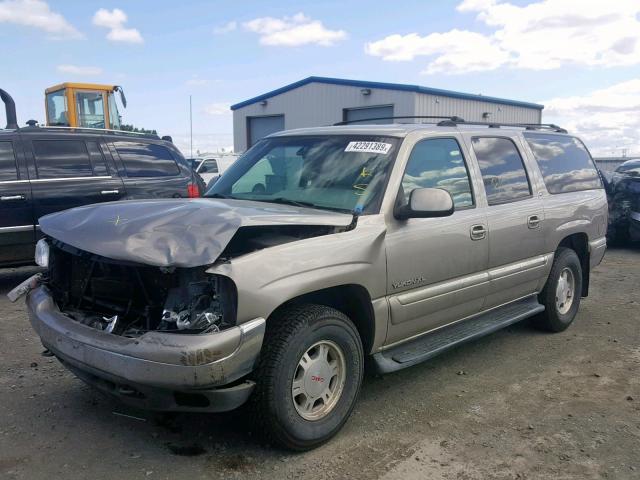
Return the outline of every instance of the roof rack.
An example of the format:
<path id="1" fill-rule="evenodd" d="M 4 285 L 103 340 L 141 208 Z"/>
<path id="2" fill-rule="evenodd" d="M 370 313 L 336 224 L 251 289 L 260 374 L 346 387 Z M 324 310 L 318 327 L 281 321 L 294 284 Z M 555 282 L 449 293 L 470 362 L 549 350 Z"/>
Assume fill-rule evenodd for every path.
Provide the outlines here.
<path id="1" fill-rule="evenodd" d="M 82 133 L 94 133 L 99 132 L 109 134 L 143 137 L 145 138 L 160 139 L 159 135 L 150 133 L 136 132 L 120 130 L 100 128 L 80 127 L 58 126 L 43 126 L 29 125 L 29 127 L 23 128 L 22 131 L 27 133 L 30 129 L 53 130 L 61 130 Z"/>
<path id="2" fill-rule="evenodd" d="M 385 120 L 406 119 L 423 119 L 442 120 L 460 123 L 465 123 L 464 119 L 460 117 L 456 116 L 390 116 L 388 117 L 376 117 L 360 119 L 356 120 L 344 121 L 338 122 L 333 124 L 333 126 L 340 126 L 347 125 L 355 123 L 373 121 Z"/>
<path id="3" fill-rule="evenodd" d="M 491 128 L 510 127 L 523 128 L 527 130 L 548 130 L 565 134 L 569 132 L 565 129 L 555 124 L 541 124 L 519 123 L 484 122 L 468 121 L 460 119 L 456 120 L 452 119 L 442 121 L 437 123 L 437 126 L 448 126 L 471 125 L 482 125 Z"/>

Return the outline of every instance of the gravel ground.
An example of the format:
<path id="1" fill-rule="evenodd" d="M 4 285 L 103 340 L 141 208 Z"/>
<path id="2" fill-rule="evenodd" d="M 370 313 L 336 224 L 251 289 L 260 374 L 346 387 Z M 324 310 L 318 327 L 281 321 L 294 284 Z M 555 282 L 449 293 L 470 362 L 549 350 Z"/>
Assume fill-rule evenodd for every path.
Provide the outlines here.
<path id="1" fill-rule="evenodd" d="M 0 478 L 37 480 L 102 478 L 135 479 L 281 478 L 424 479 L 640 479 L 640 248 L 610 249 L 602 265 L 593 273 L 591 296 L 584 300 L 575 324 L 565 333 L 553 335 L 537 332 L 525 322 L 445 354 L 429 362 L 382 378 L 367 377 L 356 411 L 342 432 L 331 443 L 306 454 L 292 454 L 263 444 L 242 421 L 241 413 L 218 415 L 184 414 L 163 416 L 128 410 L 92 391 L 51 358 L 40 356 L 41 346 L 29 326 L 22 302 L 11 305 L 3 294 L 36 270 L 32 268 L 0 270 Z"/>

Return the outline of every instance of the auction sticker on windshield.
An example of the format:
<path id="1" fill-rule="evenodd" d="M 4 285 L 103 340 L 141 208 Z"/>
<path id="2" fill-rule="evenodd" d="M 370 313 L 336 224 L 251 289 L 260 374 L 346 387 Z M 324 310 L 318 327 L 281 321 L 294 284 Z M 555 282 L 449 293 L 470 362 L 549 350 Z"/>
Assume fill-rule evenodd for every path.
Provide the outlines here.
<path id="1" fill-rule="evenodd" d="M 355 152 L 372 153 L 387 154 L 393 145 L 389 143 L 377 142 L 357 141 L 355 142 L 350 142 L 345 149 L 345 152 Z"/>

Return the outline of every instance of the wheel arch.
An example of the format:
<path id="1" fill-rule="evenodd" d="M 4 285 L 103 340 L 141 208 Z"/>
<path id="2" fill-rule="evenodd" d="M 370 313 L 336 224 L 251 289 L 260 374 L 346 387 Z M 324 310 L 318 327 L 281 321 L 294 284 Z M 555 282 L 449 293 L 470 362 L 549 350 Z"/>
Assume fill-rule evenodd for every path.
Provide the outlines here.
<path id="1" fill-rule="evenodd" d="M 581 296 L 584 297 L 588 296 L 590 273 L 590 258 L 588 238 L 587 234 L 583 232 L 577 232 L 563 238 L 558 245 L 556 252 L 560 247 L 571 248 L 577 255 L 579 257 L 582 270 L 582 287 Z"/>
<path id="2" fill-rule="evenodd" d="M 277 307 L 269 316 L 267 320 L 267 329 L 271 319 L 284 309 L 293 305 L 308 304 L 317 304 L 334 308 L 347 316 L 354 324 L 360 336 L 365 354 L 369 354 L 373 348 L 376 330 L 375 315 L 371 297 L 367 289 L 361 285 L 355 284 L 344 284 L 305 293 L 288 300 Z"/>

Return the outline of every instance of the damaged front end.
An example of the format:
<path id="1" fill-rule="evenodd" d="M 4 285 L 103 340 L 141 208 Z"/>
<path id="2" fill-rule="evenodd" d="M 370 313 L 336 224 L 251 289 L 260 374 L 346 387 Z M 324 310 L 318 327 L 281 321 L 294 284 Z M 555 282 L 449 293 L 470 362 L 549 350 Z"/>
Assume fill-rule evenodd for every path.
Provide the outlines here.
<path id="1" fill-rule="evenodd" d="M 78 322 L 109 333 L 134 338 L 151 331 L 181 334 L 198 334 L 218 332 L 235 325 L 237 298 L 235 286 L 231 280 L 225 277 L 205 273 L 205 268 L 153 267 L 106 259 L 50 239 L 48 286 L 55 302 L 62 312 Z"/>

